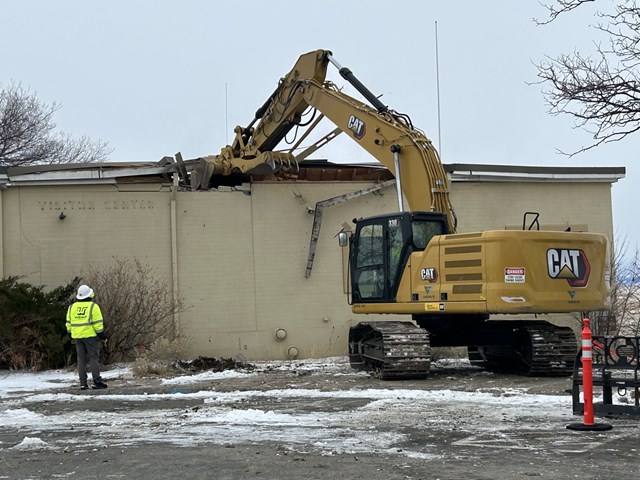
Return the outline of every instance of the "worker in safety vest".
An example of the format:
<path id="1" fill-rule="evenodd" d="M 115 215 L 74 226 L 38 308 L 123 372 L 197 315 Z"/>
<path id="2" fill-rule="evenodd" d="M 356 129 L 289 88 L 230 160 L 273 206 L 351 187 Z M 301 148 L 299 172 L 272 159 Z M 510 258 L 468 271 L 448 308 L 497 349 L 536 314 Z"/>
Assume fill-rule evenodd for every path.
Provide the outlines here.
<path id="1" fill-rule="evenodd" d="M 88 358 L 93 382 L 92 389 L 107 389 L 107 385 L 102 381 L 99 364 L 100 340 L 106 340 L 108 336 L 104 330 L 103 317 L 99 305 L 93 301 L 95 291 L 86 285 L 81 285 L 78 289 L 75 302 L 68 308 L 66 319 L 66 328 L 76 345 L 78 369 L 80 388 L 84 390 L 88 389 L 86 366 Z"/>

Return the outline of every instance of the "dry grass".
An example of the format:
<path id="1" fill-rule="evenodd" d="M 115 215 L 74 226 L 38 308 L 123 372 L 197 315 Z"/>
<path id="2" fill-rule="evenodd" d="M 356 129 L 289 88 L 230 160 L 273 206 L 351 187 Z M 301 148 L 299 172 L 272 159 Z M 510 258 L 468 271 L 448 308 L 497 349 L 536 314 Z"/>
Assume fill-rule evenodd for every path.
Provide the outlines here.
<path id="1" fill-rule="evenodd" d="M 181 361 L 185 360 L 190 349 L 190 341 L 185 337 L 177 337 L 172 340 L 162 337 L 155 341 L 147 348 L 141 351 L 132 366 L 132 371 L 135 377 L 164 376 L 177 372 L 176 364 Z"/>

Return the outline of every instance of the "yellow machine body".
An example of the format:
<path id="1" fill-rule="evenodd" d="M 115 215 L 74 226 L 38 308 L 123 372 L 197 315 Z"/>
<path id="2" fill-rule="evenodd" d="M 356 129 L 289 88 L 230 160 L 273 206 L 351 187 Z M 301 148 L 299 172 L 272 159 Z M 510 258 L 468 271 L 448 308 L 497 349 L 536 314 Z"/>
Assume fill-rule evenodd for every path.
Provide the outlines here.
<path id="1" fill-rule="evenodd" d="M 410 255 L 399 284 L 395 302 L 383 303 L 353 303 L 354 313 L 443 314 L 512 314 L 557 313 L 598 310 L 608 307 L 609 281 L 610 272 L 606 237 L 600 234 L 547 231 L 494 230 L 474 233 L 435 236 L 424 251 L 414 252 Z"/>

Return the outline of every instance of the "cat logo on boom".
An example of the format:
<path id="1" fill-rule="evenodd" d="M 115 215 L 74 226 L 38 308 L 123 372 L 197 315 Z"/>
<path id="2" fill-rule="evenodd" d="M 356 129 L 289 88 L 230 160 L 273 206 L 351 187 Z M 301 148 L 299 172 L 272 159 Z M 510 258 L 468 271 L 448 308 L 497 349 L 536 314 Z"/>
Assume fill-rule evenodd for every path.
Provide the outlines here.
<path id="1" fill-rule="evenodd" d="M 351 115 L 348 122 L 348 127 L 353 133 L 355 137 L 359 140 L 363 138 L 366 133 L 366 124 L 355 116 Z"/>
<path id="2" fill-rule="evenodd" d="M 573 287 L 584 287 L 587 285 L 590 273 L 590 265 L 584 251 L 577 249 L 572 249 L 552 248 L 547 251 L 547 261 L 548 273 L 551 278 L 558 279 L 566 279 L 569 285 Z"/>

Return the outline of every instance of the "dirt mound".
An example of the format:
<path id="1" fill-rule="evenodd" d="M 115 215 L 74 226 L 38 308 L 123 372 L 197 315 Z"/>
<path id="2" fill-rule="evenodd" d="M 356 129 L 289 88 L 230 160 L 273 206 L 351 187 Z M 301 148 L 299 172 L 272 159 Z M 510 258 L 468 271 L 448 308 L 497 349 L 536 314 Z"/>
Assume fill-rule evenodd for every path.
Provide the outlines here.
<path id="1" fill-rule="evenodd" d="M 247 370 L 253 367 L 244 361 L 239 361 L 232 358 L 225 358 L 205 357 L 201 356 L 189 361 L 181 361 L 177 363 L 178 368 L 186 371 L 193 372 L 209 371 L 220 372 L 227 370 L 235 370 L 240 369 Z"/>

